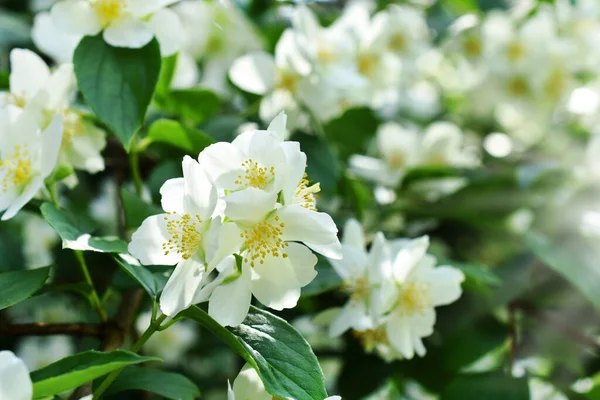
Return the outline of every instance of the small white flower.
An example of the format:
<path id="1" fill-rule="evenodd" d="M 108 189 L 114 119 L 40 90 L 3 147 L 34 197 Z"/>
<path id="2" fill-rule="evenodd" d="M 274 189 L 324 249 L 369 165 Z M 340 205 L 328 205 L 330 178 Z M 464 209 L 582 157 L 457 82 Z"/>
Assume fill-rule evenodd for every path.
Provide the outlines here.
<path id="1" fill-rule="evenodd" d="M 197 331 L 194 325 L 186 321 L 181 321 L 162 331 L 156 332 L 144 345 L 144 350 L 149 354 L 160 357 L 167 365 L 176 365 L 181 362 L 182 358 L 186 353 L 193 346 L 197 339 Z M 151 312 L 147 312 L 140 314 L 136 322 L 136 328 L 139 334 L 142 334 L 149 326 L 151 319 Z"/>
<path id="2" fill-rule="evenodd" d="M 193 304 L 196 293 L 201 287 L 204 271 L 211 269 L 221 260 L 216 258 L 219 242 L 219 235 L 221 228 L 221 218 L 211 218 L 217 203 L 217 192 L 201 165 L 186 155 L 183 161 L 183 178 L 170 179 L 161 187 L 162 207 L 167 213 L 148 217 L 132 236 L 132 240 L 129 246 L 130 253 L 146 265 L 177 265 L 162 293 L 160 301 L 161 309 L 166 315 L 173 316 Z"/>
<path id="3" fill-rule="evenodd" d="M 13 106 L 7 106 L 0 110 L 0 125 L 2 132 L 0 136 L 0 211 L 5 211 L 1 220 L 7 220 L 15 216 L 19 210 L 33 198 L 43 186 L 45 178 L 51 174 L 56 164 L 61 143 L 63 127 L 61 116 L 56 116 L 43 131 L 38 126 L 35 120 L 35 116 L 29 111 L 19 109 Z"/>
<path id="4" fill-rule="evenodd" d="M 228 383 L 228 400 L 243 400 L 247 399 L 258 400 L 272 400 L 274 396 L 268 394 L 257 372 L 250 364 L 246 364 L 239 373 L 235 380 L 234 379 L 233 387 Z M 330 396 L 323 400 L 341 400 L 341 396 Z"/>
<path id="5" fill-rule="evenodd" d="M 73 35 L 96 35 L 102 31 L 104 40 L 109 44 L 116 47 L 141 48 L 151 41 L 155 36 L 160 44 L 162 56 L 167 56 L 173 54 L 179 50 L 183 36 L 181 23 L 176 13 L 166 7 L 180 0 L 64 0 L 55 4 L 51 10 L 51 15 L 56 26 L 61 28 L 67 33 Z"/>
<path id="6" fill-rule="evenodd" d="M 0 351 L 0 399 L 21 400 L 31 400 L 33 395 L 33 387 L 29 372 L 24 362 L 18 358 L 10 351 Z"/>
<path id="7" fill-rule="evenodd" d="M 16 349 L 16 353 L 19 358 L 23 360 L 28 369 L 32 371 L 40 369 L 61 359 L 74 354 L 76 350 L 73 342 L 71 338 L 67 336 L 60 336 L 42 337 L 29 337 L 24 339 L 19 342 Z"/>
<path id="8" fill-rule="evenodd" d="M 39 50 L 50 57 L 58 64 L 72 62 L 74 50 L 81 39 L 81 35 L 70 35 L 55 25 L 55 24 L 49 12 L 41 12 L 35 15 L 31 34 L 33 42 Z"/>

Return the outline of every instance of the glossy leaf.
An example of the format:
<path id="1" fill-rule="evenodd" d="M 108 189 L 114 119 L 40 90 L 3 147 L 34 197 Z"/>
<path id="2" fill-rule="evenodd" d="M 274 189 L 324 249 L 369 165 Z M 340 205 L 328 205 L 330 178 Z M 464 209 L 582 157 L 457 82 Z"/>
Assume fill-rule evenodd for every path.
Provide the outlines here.
<path id="1" fill-rule="evenodd" d="M 148 136 L 152 142 L 158 142 L 165 143 L 180 148 L 195 157 L 206 147 L 215 142 L 212 138 L 202 131 L 188 127 L 174 120 L 160 119 L 152 124 L 149 130 Z"/>
<path id="2" fill-rule="evenodd" d="M 0 310 L 7 308 L 27 299 L 37 292 L 44 284 L 49 277 L 50 267 L 30 270 L 23 270 L 0 273 Z"/>
<path id="3" fill-rule="evenodd" d="M 147 217 L 161 213 L 162 211 L 159 207 L 148 203 L 138 197 L 137 195 L 126 189 L 121 189 L 121 198 L 125 215 L 125 225 L 126 229 L 138 228 Z"/>
<path id="4" fill-rule="evenodd" d="M 156 298 L 158 293 L 163 287 L 159 283 L 155 277 L 150 271 L 133 260 L 128 261 L 121 256 L 116 256 L 115 259 L 119 265 L 127 274 L 141 285 L 151 298 Z"/>
<path id="5" fill-rule="evenodd" d="M 112 47 L 105 42 L 101 34 L 93 37 L 87 36 L 81 40 L 74 54 L 74 63 L 78 86 L 82 93 L 86 102 L 98 117 L 114 131 L 126 149 L 129 149 L 133 136 L 142 125 L 158 79 L 161 66 L 161 60 L 158 42 L 154 39 L 145 46 L 138 49 Z"/>

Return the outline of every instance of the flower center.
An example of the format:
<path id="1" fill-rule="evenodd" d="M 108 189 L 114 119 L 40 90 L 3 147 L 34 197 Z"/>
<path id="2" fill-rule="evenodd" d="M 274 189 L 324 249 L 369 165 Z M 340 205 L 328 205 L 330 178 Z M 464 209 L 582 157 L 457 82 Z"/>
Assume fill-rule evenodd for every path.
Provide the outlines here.
<path id="1" fill-rule="evenodd" d="M 423 311 L 431 306 L 427 293 L 428 285 L 423 283 L 407 282 L 402 287 L 399 299 L 400 312 L 404 315 L 411 315 L 417 313 L 422 313 Z"/>
<path id="2" fill-rule="evenodd" d="M 358 58 L 358 69 L 361 74 L 366 76 L 370 76 L 374 74 L 380 62 L 379 55 L 372 53 L 363 53 Z"/>
<path id="3" fill-rule="evenodd" d="M 517 97 L 526 95 L 529 91 L 529 86 L 526 80 L 522 77 L 517 76 L 509 79 L 507 83 L 507 88 L 509 93 Z"/>
<path id="4" fill-rule="evenodd" d="M 272 165 L 270 168 L 261 166 L 258 162 L 249 159 L 241 163 L 245 175 L 238 175 L 234 183 L 246 187 L 252 187 L 264 190 L 274 180 L 275 174 L 275 169 Z"/>
<path id="5" fill-rule="evenodd" d="M 266 257 L 270 255 L 276 257 L 282 256 L 283 258 L 287 258 L 288 254 L 281 251 L 289 245 L 281 239 L 285 225 L 283 222 L 279 222 L 279 215 L 269 220 L 261 222 L 245 230 L 240 235 L 244 240 L 248 253 L 244 260 L 245 262 L 249 262 L 253 268 L 257 259 L 262 265 Z"/>
<path id="6" fill-rule="evenodd" d="M 199 215 L 193 216 L 189 214 L 178 215 L 170 212 L 169 215 L 164 217 L 164 220 L 167 221 L 167 231 L 171 238 L 162 245 L 165 256 L 171 252 L 175 252 L 179 254 L 186 260 L 190 258 L 199 250 L 203 237 L 198 225 L 203 222 Z"/>
<path id="7" fill-rule="evenodd" d="M 389 343 L 386 331 L 383 327 L 380 327 L 375 329 L 368 329 L 364 331 L 360 331 L 354 330 L 352 332 L 355 337 L 359 340 L 367 352 L 371 352 L 377 344 L 387 344 Z"/>
<path id="8" fill-rule="evenodd" d="M 467 56 L 474 58 L 479 57 L 482 53 L 482 43 L 477 37 L 469 36 L 465 38 L 463 44 L 463 48 Z"/>
<path id="9" fill-rule="evenodd" d="M 80 117 L 76 113 L 67 111 L 63 115 L 63 123 L 64 127 L 63 134 L 63 143 L 68 144 L 72 143 L 74 137 L 82 134 L 85 130 L 84 125 Z"/>
<path id="10" fill-rule="evenodd" d="M 336 56 L 335 52 L 331 45 L 325 44 L 318 44 L 317 55 L 317 57 L 321 62 L 325 63 L 329 63 L 335 61 L 337 57 Z"/>
<path id="11" fill-rule="evenodd" d="M 121 17 L 124 12 L 125 6 L 124 0 L 97 0 L 93 5 L 97 15 L 100 25 L 104 27 L 109 24 L 116 19 Z"/>
<path id="12" fill-rule="evenodd" d="M 558 69 L 554 69 L 550 74 L 545 83 L 544 88 L 547 94 L 554 99 L 560 98 L 565 91 L 568 85 L 568 77 L 564 70 Z"/>
<path id="13" fill-rule="evenodd" d="M 392 168 L 398 168 L 403 167 L 406 163 L 406 158 L 403 152 L 395 151 L 385 156 L 385 160 L 388 165 Z"/>
<path id="14" fill-rule="evenodd" d="M 13 154 L 5 158 L 0 160 L 0 170 L 5 174 L 1 182 L 2 188 L 5 193 L 10 186 L 16 186 L 25 184 L 30 180 L 32 173 L 32 161 L 31 156 L 26 146 L 16 145 Z"/>
<path id="15" fill-rule="evenodd" d="M 303 207 L 313 211 L 317 211 L 316 206 L 316 195 L 320 190 L 320 184 L 318 183 L 309 186 L 309 181 L 306 179 L 307 175 L 305 172 L 303 179 L 300 182 L 296 191 L 295 196 L 297 202 Z"/>
<path id="16" fill-rule="evenodd" d="M 296 91 L 298 84 L 298 80 L 297 76 L 293 73 L 288 71 L 279 71 L 277 87 L 286 90 L 291 93 L 293 93 Z"/>
<path id="17" fill-rule="evenodd" d="M 525 48 L 521 43 L 517 41 L 512 41 L 514 42 L 509 43 L 506 49 L 506 53 L 509 60 L 513 62 L 519 61 L 520 60 L 524 57 L 526 53 Z"/>
<path id="18" fill-rule="evenodd" d="M 7 103 L 15 106 L 20 108 L 24 108 L 26 105 L 26 99 L 24 95 L 22 96 L 17 95 L 13 93 L 8 93 L 5 98 Z"/>
<path id="19" fill-rule="evenodd" d="M 367 279 L 363 277 L 358 279 L 354 281 L 347 280 L 343 282 L 341 290 L 346 293 L 350 295 L 350 299 L 354 301 L 360 301 L 365 300 L 369 293 L 369 283 Z"/>
<path id="20" fill-rule="evenodd" d="M 392 35 L 389 40 L 388 45 L 389 50 L 395 52 L 403 52 L 407 47 L 407 40 L 405 36 L 401 33 L 397 33 L 393 35 Z"/>

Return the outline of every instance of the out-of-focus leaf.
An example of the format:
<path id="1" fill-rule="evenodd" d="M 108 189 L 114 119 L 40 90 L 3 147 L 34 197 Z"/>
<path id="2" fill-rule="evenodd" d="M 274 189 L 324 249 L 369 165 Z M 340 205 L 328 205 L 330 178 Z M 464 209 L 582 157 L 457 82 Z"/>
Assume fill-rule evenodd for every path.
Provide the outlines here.
<path id="1" fill-rule="evenodd" d="M 121 256 L 116 256 L 115 259 L 121 268 L 132 278 L 140 284 L 149 295 L 153 299 L 157 297 L 158 293 L 162 288 L 157 281 L 152 273 L 147 269 L 132 260 L 129 261 Z"/>
<path id="2" fill-rule="evenodd" d="M 235 328 L 225 329 L 198 307 L 192 307 L 180 314 L 196 321 L 203 325 L 220 338 L 256 369 L 269 394 L 282 399 L 309 400 L 321 400 L 327 397 L 323 375 L 317 359 L 309 345 L 299 332 L 285 321 L 267 312 L 251 307 L 248 315 L 242 324 Z"/>
<path id="3" fill-rule="evenodd" d="M 467 374 L 456 377 L 441 393 L 441 400 L 456 400 L 475 399 L 498 400 L 530 400 L 528 383 L 526 378 L 514 378 L 506 375 L 501 372 L 489 372 L 491 373 Z"/>
<path id="4" fill-rule="evenodd" d="M 176 53 L 170 56 L 169 56 L 162 59 L 160 71 L 158 81 L 156 87 L 156 91 L 155 96 L 159 97 L 167 95 L 170 90 L 171 84 L 176 68 L 178 57 L 178 53 Z"/>
<path id="5" fill-rule="evenodd" d="M 105 42 L 101 34 L 93 37 L 88 35 L 82 39 L 75 51 L 74 56 L 75 73 L 79 87 L 87 103 L 97 116 L 114 131 L 124 146 L 128 150 L 134 135 L 143 124 L 147 108 L 152 98 L 159 76 L 161 65 L 160 51 L 158 43 L 155 38 L 145 46 L 138 49 L 119 47 L 112 47 Z"/>
<path id="6" fill-rule="evenodd" d="M 220 103 L 217 95 L 212 91 L 204 89 L 186 89 L 184 90 L 173 90 L 160 101 L 160 106 L 170 113 L 179 116 L 184 120 L 194 124 L 199 124 L 211 117 L 218 111 Z"/>
<path id="7" fill-rule="evenodd" d="M 167 161 L 158 165 L 151 173 L 147 180 L 147 183 L 152 195 L 154 201 L 160 201 L 160 189 L 165 182 L 170 179 L 177 177 L 181 177 L 182 173 L 181 162 L 173 161 Z"/>
<path id="8" fill-rule="evenodd" d="M 8 90 L 10 85 L 9 81 L 10 73 L 7 71 L 2 71 L 4 70 L 0 71 L 0 90 Z"/>
<path id="9" fill-rule="evenodd" d="M 356 210 L 358 218 L 362 218 L 364 212 L 374 201 L 373 194 L 371 188 L 364 183 L 360 180 L 346 175 L 344 182 L 345 193 L 350 200 L 354 203 Z"/>
<path id="10" fill-rule="evenodd" d="M 40 269 L 13 271 L 0 273 L 0 310 L 10 307 L 29 298 L 43 286 L 49 275 L 50 267 L 45 267 Z"/>
<path id="11" fill-rule="evenodd" d="M 330 193 L 334 191 L 340 178 L 340 164 L 331 146 L 325 141 L 313 136 L 301 134 L 293 136 L 292 140 L 300 142 L 301 150 L 307 154 L 307 166 L 306 170 L 309 181 L 313 181 L 320 182 L 321 189 L 325 192 Z"/>
<path id="12" fill-rule="evenodd" d="M 465 276 L 465 280 L 462 285 L 464 289 L 469 289 L 479 291 L 486 291 L 490 287 L 497 287 L 501 285 L 502 281 L 499 276 L 484 265 L 461 263 L 453 261 L 443 260 L 439 260 L 439 264 L 447 264 L 461 270 Z"/>
<path id="13" fill-rule="evenodd" d="M 24 17 L 12 12 L 4 10 L 0 10 L 0 47 L 6 47 L 17 44 L 27 44 L 30 40 L 30 26 Z"/>
<path id="14" fill-rule="evenodd" d="M 162 210 L 158 207 L 152 204 L 147 203 L 141 199 L 135 194 L 128 190 L 123 188 L 121 191 L 121 196 L 125 217 L 125 225 L 127 229 L 138 228 L 146 218 L 150 216 L 162 213 Z"/>
<path id="15" fill-rule="evenodd" d="M 378 123 L 378 121 L 373 111 L 368 108 L 354 108 L 348 110 L 341 116 L 327 123 L 324 128 L 328 139 L 331 140 L 339 152 L 340 157 L 345 160 L 352 154 L 363 154 L 367 147 L 369 140 L 375 135 Z"/>
<path id="16" fill-rule="evenodd" d="M 598 284 L 600 281 L 600 269 L 597 261 L 600 255 L 597 244 L 584 237 L 576 235 L 572 235 L 559 241 L 554 241 L 549 238 L 533 232 L 529 232 L 526 236 L 526 242 L 529 247 L 544 263 L 564 277 L 572 284 L 600 311 L 600 290 L 598 290 Z"/>
<path id="17" fill-rule="evenodd" d="M 197 386 L 190 380 L 181 374 L 153 369 L 133 366 L 129 366 L 123 370 L 117 378 L 109 387 L 105 393 L 106 396 L 129 390 L 141 390 L 157 394 L 168 399 L 177 400 L 194 400 L 200 396 L 200 392 Z"/>
<path id="18" fill-rule="evenodd" d="M 161 119 L 154 122 L 149 129 L 148 137 L 153 142 L 157 142 L 166 143 L 176 147 L 180 148 L 189 154 L 195 157 L 206 147 L 215 142 L 210 136 L 200 130 L 188 127 L 174 120 Z"/>
<path id="19" fill-rule="evenodd" d="M 33 384 L 34 399 L 39 399 L 63 392 L 77 387 L 85 383 L 89 382 L 114 370 L 130 365 L 151 361 L 160 361 L 160 358 L 141 356 L 131 352 L 120 350 L 109 352 L 88 351 L 64 358 L 41 369 L 32 372 L 31 377 Z"/>
<path id="20" fill-rule="evenodd" d="M 339 288 L 342 282 L 342 280 L 336 272 L 322 256 L 318 256 L 318 261 L 315 267 L 318 273 L 317 277 L 310 283 L 306 286 L 302 288 L 302 297 L 308 297 L 313 296 L 332 290 Z"/>
<path id="21" fill-rule="evenodd" d="M 228 115 L 216 115 L 202 125 L 202 129 L 216 141 L 231 141 L 236 137 L 239 126 L 243 124 L 245 120 L 236 116 Z"/>
<path id="22" fill-rule="evenodd" d="M 41 211 L 44 218 L 60 236 L 63 242 L 63 248 L 85 251 L 93 251 L 107 253 L 127 253 L 127 243 L 117 238 L 107 237 L 103 238 L 93 237 L 86 233 L 81 232 L 75 225 L 67 211 L 57 209 L 52 203 L 44 203 L 41 207 Z"/>

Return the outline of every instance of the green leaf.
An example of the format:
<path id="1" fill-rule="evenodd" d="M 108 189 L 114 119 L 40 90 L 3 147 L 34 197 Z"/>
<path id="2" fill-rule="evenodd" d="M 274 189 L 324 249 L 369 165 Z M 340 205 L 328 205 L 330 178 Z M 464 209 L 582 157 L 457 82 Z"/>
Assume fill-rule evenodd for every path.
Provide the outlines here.
<path id="1" fill-rule="evenodd" d="M 95 237 L 81 231 L 77 228 L 73 218 L 67 210 L 60 210 L 50 203 L 44 203 L 41 207 L 42 216 L 60 236 L 63 241 L 63 248 L 67 248 L 75 250 L 103 252 L 104 253 L 128 253 L 127 243 L 117 238 L 107 237 L 103 238 Z"/>
<path id="2" fill-rule="evenodd" d="M 324 128 L 328 139 L 332 141 L 339 152 L 341 158 L 344 160 L 353 154 L 362 154 L 366 148 L 369 140 L 374 136 L 378 125 L 378 121 L 373 111 L 368 108 L 354 108 L 348 110 L 341 116 L 327 123 Z"/>
<path id="3" fill-rule="evenodd" d="M 24 15 L 20 15 L 16 13 L 4 10 L 0 10 L 0 47 L 14 47 L 15 44 L 25 44 L 30 43 L 30 33 L 31 29 L 26 17 Z"/>
<path id="4" fill-rule="evenodd" d="M 142 356 L 127 351 L 117 350 L 110 352 L 106 352 L 88 351 L 64 358 L 46 367 L 32 372 L 31 377 L 33 383 L 34 399 L 38 399 L 60 393 L 77 387 L 85 383 L 89 382 L 114 370 L 130 365 L 151 361 L 160 361 L 160 358 Z"/>
<path id="5" fill-rule="evenodd" d="M 29 298 L 41 288 L 49 277 L 50 266 L 38 269 L 14 271 L 0 273 L 0 310 L 14 305 Z"/>
<path id="6" fill-rule="evenodd" d="M 456 400 L 475 399 L 498 400 L 528 400 L 530 397 L 528 383 L 526 378 L 513 378 L 500 372 L 492 372 L 488 373 L 483 373 L 463 375 L 457 377 L 441 392 L 441 400 Z"/>
<path id="7" fill-rule="evenodd" d="M 159 77 L 156 87 L 156 91 L 155 96 L 163 96 L 167 95 L 170 90 L 172 80 L 176 69 L 178 57 L 178 52 L 168 57 L 163 58 L 162 61 L 160 70 Z"/>
<path id="8" fill-rule="evenodd" d="M 214 140 L 208 135 L 200 130 L 188 127 L 174 120 L 160 119 L 152 124 L 149 130 L 148 136 L 152 142 L 159 142 L 166 143 L 179 148 L 192 155 L 196 156 L 206 147 L 214 143 Z"/>
<path id="9" fill-rule="evenodd" d="M 300 400 L 322 400 L 327 397 L 323 375 L 317 359 L 309 345 L 299 332 L 284 320 L 269 313 L 252 306 L 247 317 L 239 327 L 226 329 L 220 325 L 205 312 L 194 306 L 180 313 L 181 315 L 199 322 L 221 339 L 256 369 L 263 382 L 268 393 L 278 398 Z"/>
<path id="10" fill-rule="evenodd" d="M 341 169 L 340 164 L 329 142 L 322 140 L 315 136 L 301 134 L 293 136 L 292 140 L 300 142 L 301 150 L 307 154 L 307 167 L 306 171 L 310 182 L 319 182 L 322 190 L 329 193 L 334 192 L 341 174 Z"/>
<path id="11" fill-rule="evenodd" d="M 159 283 L 153 274 L 149 270 L 142 266 L 131 263 L 127 261 L 121 257 L 114 257 L 117 262 L 122 269 L 132 278 L 139 283 L 150 296 L 152 299 L 156 298 L 159 291 L 161 290 L 163 286 L 159 284 Z"/>
<path id="12" fill-rule="evenodd" d="M 302 297 L 304 298 L 313 296 L 339 288 L 342 284 L 342 280 L 328 262 L 321 256 L 317 256 L 318 260 L 315 269 L 318 273 L 315 279 L 306 286 L 302 288 Z"/>
<path id="13" fill-rule="evenodd" d="M 178 116 L 192 124 L 199 124 L 211 117 L 219 110 L 219 98 L 214 92 L 204 89 L 186 89 L 184 90 L 175 90 L 170 92 L 159 104 L 168 112 Z"/>
<path id="14" fill-rule="evenodd" d="M 81 40 L 74 53 L 74 63 L 78 86 L 82 93 L 86 102 L 98 117 L 114 131 L 124 146 L 128 150 L 134 135 L 142 125 L 158 79 L 161 66 L 161 60 L 158 42 L 154 39 L 145 46 L 137 49 L 112 47 L 105 42 L 101 34 L 93 37 L 87 36 Z"/>
<path id="15" fill-rule="evenodd" d="M 598 290 L 598 282 L 600 282 L 600 271 L 597 261 L 600 255 L 597 244 L 587 238 L 577 235 L 571 235 L 567 238 L 563 238 L 555 241 L 551 239 L 534 232 L 528 232 L 526 236 L 526 242 L 529 247 L 535 254 L 539 258 L 547 265 L 565 278 L 574 286 L 595 306 L 597 310 L 600 310 L 600 290 Z"/>
<path id="16" fill-rule="evenodd" d="M 194 400 L 200 396 L 200 392 L 197 386 L 190 380 L 181 374 L 153 369 L 147 368 L 130 366 L 124 369 L 114 382 L 110 385 L 105 394 L 106 396 L 129 390 L 141 390 L 157 394 L 168 399 L 177 400 Z"/>
<path id="17" fill-rule="evenodd" d="M 121 196 L 125 217 L 125 225 L 126 229 L 138 228 L 147 217 L 158 214 L 163 212 L 160 208 L 152 204 L 150 204 L 141 199 L 136 194 L 124 188 L 121 191 Z"/>

